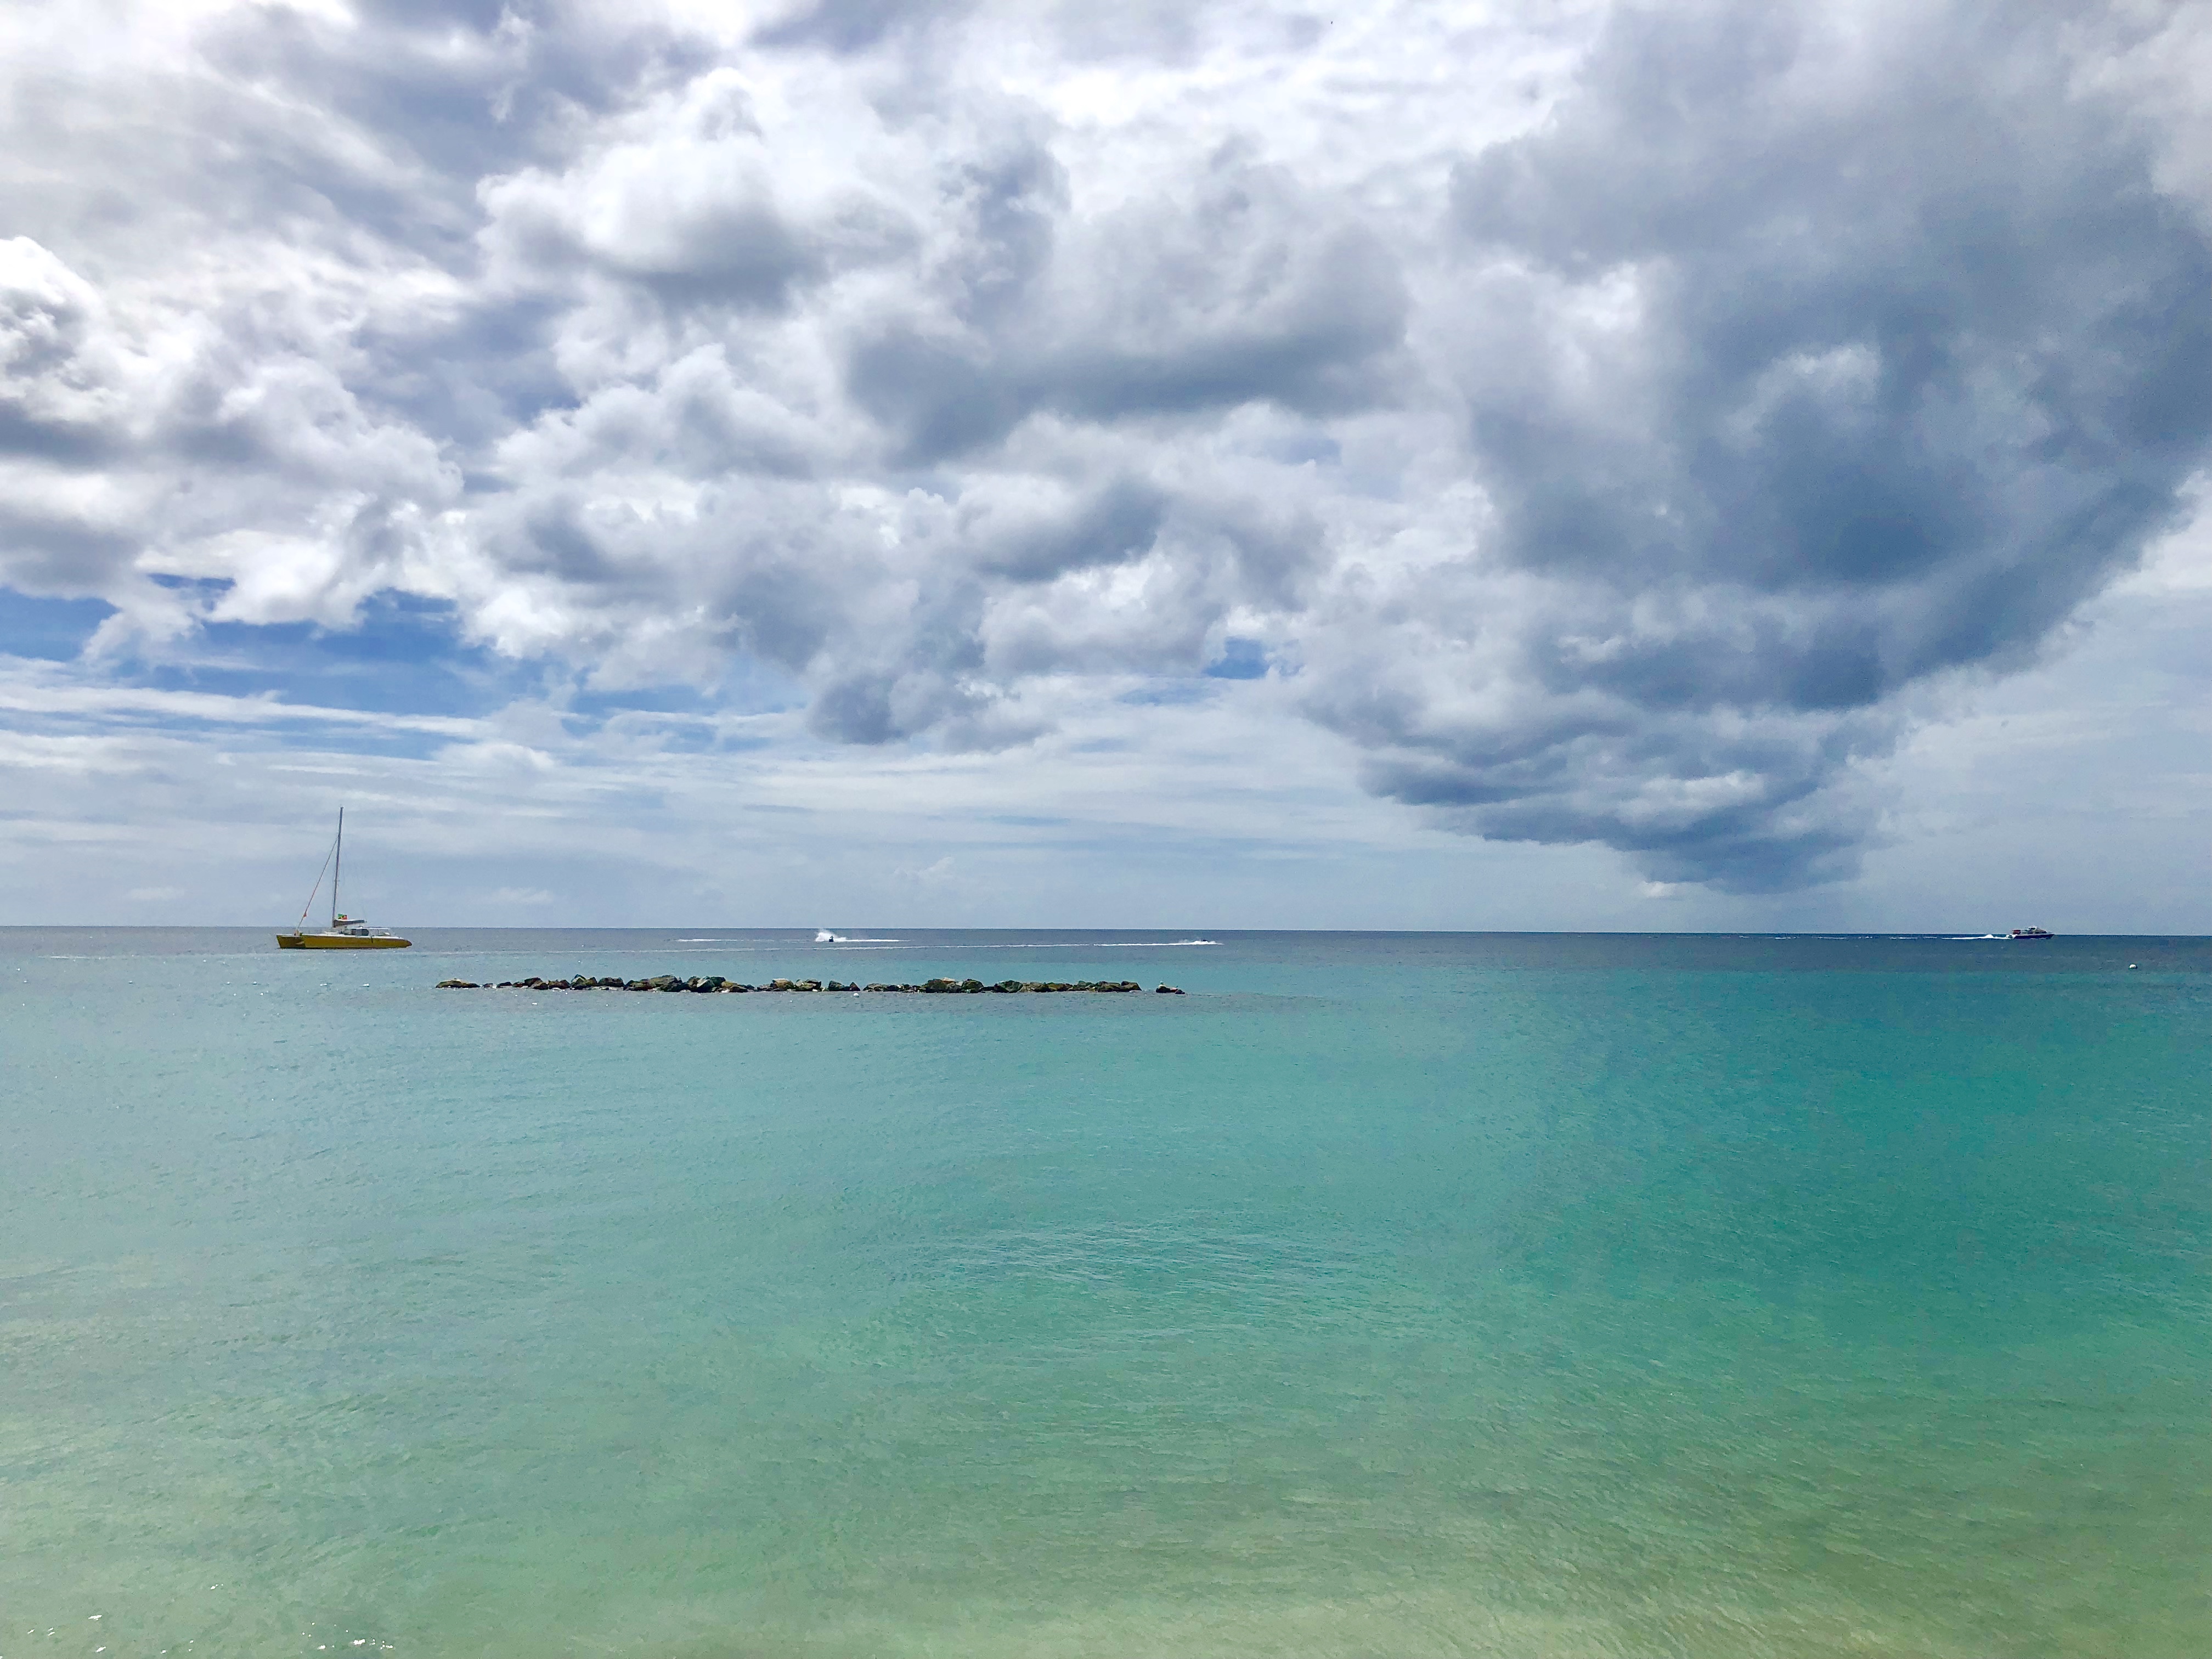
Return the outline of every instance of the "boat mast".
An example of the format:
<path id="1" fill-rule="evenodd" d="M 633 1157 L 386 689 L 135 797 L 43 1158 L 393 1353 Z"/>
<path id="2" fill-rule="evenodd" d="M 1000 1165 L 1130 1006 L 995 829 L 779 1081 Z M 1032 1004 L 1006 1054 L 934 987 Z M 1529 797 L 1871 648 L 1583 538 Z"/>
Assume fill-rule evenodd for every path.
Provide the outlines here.
<path id="1" fill-rule="evenodd" d="M 333 856 L 332 881 L 332 908 L 331 927 L 337 927 L 338 915 L 338 883 L 342 862 L 343 811 L 342 806 L 338 814 L 337 834 Z"/>

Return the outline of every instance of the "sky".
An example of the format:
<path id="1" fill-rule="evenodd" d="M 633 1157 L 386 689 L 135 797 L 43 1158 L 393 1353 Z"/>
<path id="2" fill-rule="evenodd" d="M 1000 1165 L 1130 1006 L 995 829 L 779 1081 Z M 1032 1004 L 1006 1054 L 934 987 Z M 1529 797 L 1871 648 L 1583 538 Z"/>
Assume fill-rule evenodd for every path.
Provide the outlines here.
<path id="1" fill-rule="evenodd" d="M 0 22 L 0 924 L 287 923 L 347 809 L 349 910 L 410 926 L 830 925 L 2212 933 L 2212 4 L 1902 0 L 1269 3 L 340 0 L 15 3 Z"/>

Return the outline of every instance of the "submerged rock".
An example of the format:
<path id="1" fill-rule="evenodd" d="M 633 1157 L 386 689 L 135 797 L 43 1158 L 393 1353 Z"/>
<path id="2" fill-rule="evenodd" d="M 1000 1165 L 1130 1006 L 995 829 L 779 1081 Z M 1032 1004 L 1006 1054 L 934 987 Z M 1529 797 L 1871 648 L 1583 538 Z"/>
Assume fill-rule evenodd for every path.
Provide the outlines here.
<path id="1" fill-rule="evenodd" d="M 457 979 L 449 979 L 439 982 L 435 988 L 482 988 L 477 982 Z"/>
<path id="2" fill-rule="evenodd" d="M 1156 994 L 1182 995 L 1188 994 L 1180 988 L 1165 984 L 1162 984 L 1156 987 Z"/>

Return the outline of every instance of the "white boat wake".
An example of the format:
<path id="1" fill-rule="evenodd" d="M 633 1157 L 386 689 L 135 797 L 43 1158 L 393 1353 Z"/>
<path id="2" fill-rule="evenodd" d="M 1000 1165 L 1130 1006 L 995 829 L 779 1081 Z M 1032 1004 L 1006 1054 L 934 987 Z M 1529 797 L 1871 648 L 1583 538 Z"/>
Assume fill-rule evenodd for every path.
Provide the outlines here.
<path id="1" fill-rule="evenodd" d="M 1170 941 L 985 941 L 963 942 L 960 948 L 970 950 L 1026 949 L 1080 951 L 1087 949 L 1146 949 L 1218 946 L 1220 941 L 1198 938 Z M 817 929 L 813 942 L 818 944 L 884 945 L 909 943 L 896 938 L 843 935 L 829 929 Z M 675 943 L 721 945 L 750 948 L 774 948 L 774 941 L 757 939 L 737 939 L 703 936 L 678 938 Z M 944 948 L 937 944 L 913 944 L 908 948 L 923 949 Z"/>
<path id="2" fill-rule="evenodd" d="M 1145 948 L 1176 948 L 1187 946 L 1215 945 L 1220 942 L 1208 939 L 1187 939 L 1176 941 L 1131 941 L 1112 942 L 1077 941 L 1002 941 L 965 944 L 961 948 L 975 950 L 1033 949 L 1078 951 L 1094 949 Z M 914 948 L 938 948 L 933 946 L 917 946 Z"/>

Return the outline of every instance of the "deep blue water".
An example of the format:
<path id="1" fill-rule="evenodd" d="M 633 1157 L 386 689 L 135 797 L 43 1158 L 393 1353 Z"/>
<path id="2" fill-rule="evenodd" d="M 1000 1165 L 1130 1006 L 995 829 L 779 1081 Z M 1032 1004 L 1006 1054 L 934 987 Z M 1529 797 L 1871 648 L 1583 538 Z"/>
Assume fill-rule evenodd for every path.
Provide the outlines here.
<path id="1" fill-rule="evenodd" d="M 2212 949 L 2204 940 L 902 933 L 880 945 L 705 928 L 625 933 L 420 933 L 409 952 L 280 955 L 264 931 L 0 930 L 0 1655 L 1163 1655 L 2193 1656 L 2207 1651 Z M 765 997 L 434 991 L 437 979 L 668 972 L 737 977 L 1168 979 L 1189 997 Z"/>

